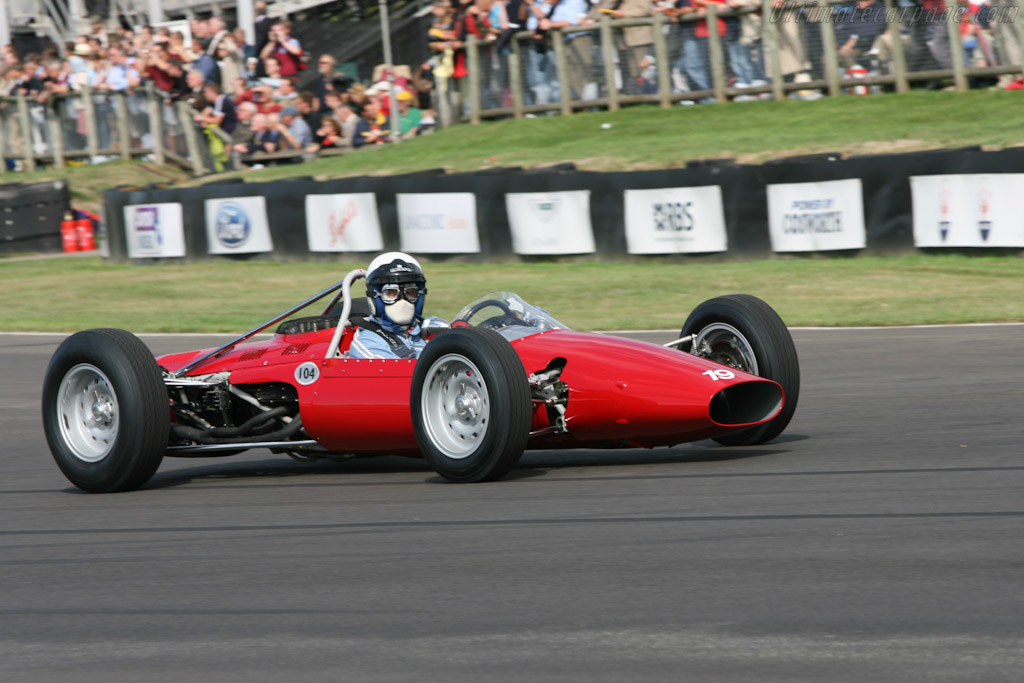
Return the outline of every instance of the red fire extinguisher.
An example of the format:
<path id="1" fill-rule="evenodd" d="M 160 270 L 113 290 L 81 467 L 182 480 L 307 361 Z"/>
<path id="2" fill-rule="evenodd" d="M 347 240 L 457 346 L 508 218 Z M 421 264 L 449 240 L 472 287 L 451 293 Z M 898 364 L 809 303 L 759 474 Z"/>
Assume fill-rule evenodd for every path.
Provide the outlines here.
<path id="1" fill-rule="evenodd" d="M 77 232 L 77 222 L 73 217 L 72 212 L 66 212 L 60 224 L 62 247 L 64 252 L 75 252 L 79 250 Z"/>
<path id="2" fill-rule="evenodd" d="M 78 251 L 90 251 L 95 250 L 95 237 L 92 219 L 82 217 L 75 221 L 75 226 Z"/>
<path id="3" fill-rule="evenodd" d="M 867 77 L 868 73 L 866 68 L 858 64 L 855 64 L 848 68 L 847 74 L 849 77 L 861 79 Z M 865 96 L 869 94 L 869 88 L 865 85 L 855 85 L 851 90 L 852 94 L 861 96 Z"/>

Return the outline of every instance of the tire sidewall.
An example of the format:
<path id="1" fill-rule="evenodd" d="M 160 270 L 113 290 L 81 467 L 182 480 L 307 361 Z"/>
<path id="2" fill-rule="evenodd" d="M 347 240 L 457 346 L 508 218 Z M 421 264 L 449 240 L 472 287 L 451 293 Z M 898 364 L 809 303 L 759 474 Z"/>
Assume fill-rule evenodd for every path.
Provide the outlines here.
<path id="1" fill-rule="evenodd" d="M 515 392 L 510 385 L 517 380 L 527 384 L 526 374 L 518 357 L 504 338 L 494 331 L 469 327 L 452 329 L 430 341 L 417 361 L 410 393 L 410 405 L 415 433 L 422 454 L 435 470 L 448 480 L 459 482 L 491 481 L 507 472 L 524 449 L 528 438 L 528 422 L 524 430 L 520 420 L 513 416 L 523 408 L 517 404 Z M 452 458 L 439 449 L 430 438 L 423 413 L 422 399 L 426 377 L 435 362 L 448 355 L 461 356 L 478 368 L 488 393 L 488 422 L 486 432 L 474 450 L 463 458 Z M 504 364 L 495 352 L 496 346 L 505 345 L 508 351 Z M 507 364 L 513 356 L 519 367 L 510 373 Z"/>
<path id="2" fill-rule="evenodd" d="M 161 425 L 150 418 L 155 397 L 148 395 L 152 388 L 152 377 L 140 377 L 120 345 L 102 332 L 90 330 L 70 336 L 58 349 L 50 361 L 43 384 L 42 407 L 44 432 L 52 454 L 59 468 L 72 483 L 86 491 L 103 492 L 134 488 L 132 483 L 148 471 L 147 480 L 159 464 L 163 451 L 154 452 L 153 444 L 160 441 Z M 71 369 L 80 364 L 90 364 L 107 376 L 118 403 L 118 430 L 109 453 L 98 462 L 87 462 L 79 458 L 66 442 L 60 426 L 59 394 L 62 381 Z M 162 444 L 166 447 L 169 418 L 163 426 Z M 155 359 L 151 371 L 163 385 Z"/>
<path id="3" fill-rule="evenodd" d="M 680 337 L 698 333 L 712 323 L 726 323 L 736 328 L 749 344 L 758 364 L 758 376 L 775 381 L 783 388 L 784 404 L 778 415 L 768 422 L 715 438 L 722 445 L 753 445 L 769 441 L 783 431 L 793 417 L 799 395 L 800 382 L 798 361 L 791 337 L 783 321 L 767 303 L 750 295 L 730 295 L 709 300 L 696 307 L 683 325 Z M 779 339 L 773 340 L 773 333 Z"/>

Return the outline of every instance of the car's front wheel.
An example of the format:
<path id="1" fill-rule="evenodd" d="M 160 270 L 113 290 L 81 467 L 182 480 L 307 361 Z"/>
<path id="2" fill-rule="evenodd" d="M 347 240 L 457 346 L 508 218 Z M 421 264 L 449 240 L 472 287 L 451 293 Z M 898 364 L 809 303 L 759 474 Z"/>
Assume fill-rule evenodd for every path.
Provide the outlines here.
<path id="1" fill-rule="evenodd" d="M 425 458 L 438 474 L 450 481 L 464 483 L 496 480 L 506 474 L 519 460 L 528 440 L 532 415 L 532 403 L 527 375 L 520 359 L 510 344 L 498 333 L 489 329 L 465 327 L 453 329 L 431 341 L 418 359 L 412 382 L 410 401 L 413 423 L 419 447 Z"/>
<path id="2" fill-rule="evenodd" d="M 682 349 L 736 369 L 773 380 L 783 388 L 784 404 L 778 415 L 766 423 L 715 438 L 720 444 L 732 446 L 754 445 L 766 442 L 780 434 L 790 422 L 796 408 L 800 386 L 799 363 L 794 343 L 787 327 L 777 313 L 764 301 L 751 295 L 740 294 L 718 297 L 704 302 L 696 307 L 684 323 L 680 337 L 694 335 L 693 341 Z"/>
<path id="3" fill-rule="evenodd" d="M 168 443 L 169 423 L 168 396 L 159 367 L 145 344 L 131 333 L 117 329 L 94 329 L 74 334 L 62 343 L 51 359 L 43 384 L 42 413 L 45 436 L 57 465 L 73 484 L 88 492 L 116 492 L 138 488 L 150 479 L 159 466 Z"/>

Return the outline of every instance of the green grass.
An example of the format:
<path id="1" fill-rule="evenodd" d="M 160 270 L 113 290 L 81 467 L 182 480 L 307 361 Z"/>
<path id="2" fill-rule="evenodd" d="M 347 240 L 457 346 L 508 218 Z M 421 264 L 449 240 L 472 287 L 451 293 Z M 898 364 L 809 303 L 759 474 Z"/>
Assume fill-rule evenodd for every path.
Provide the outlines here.
<path id="1" fill-rule="evenodd" d="M 982 256 L 932 255 L 887 258 L 793 259 L 744 262 L 683 264 L 654 261 L 644 264 L 554 263 L 477 264 L 435 263 L 426 265 L 429 281 L 428 313 L 451 318 L 469 300 L 490 290 L 508 289 L 551 311 L 557 318 L 577 329 L 633 329 L 676 328 L 698 302 L 726 293 L 746 292 L 759 296 L 775 307 L 790 326 L 884 325 L 1024 321 L 1024 259 Z M 366 264 L 324 263 L 232 262 L 149 266 L 105 265 L 97 258 L 0 261 L 0 331 L 66 331 L 105 326 L 121 327 L 137 332 L 242 332 L 340 279 L 347 270 Z"/>
<path id="2" fill-rule="evenodd" d="M 478 126 L 462 125 L 408 142 L 338 157 L 190 180 L 189 184 L 200 184 L 219 177 L 239 175 L 250 181 L 265 181 L 295 176 L 326 178 L 365 174 L 384 175 L 442 167 L 450 171 L 469 171 L 497 166 L 540 166 L 572 160 L 580 169 L 604 171 L 682 167 L 687 160 L 716 157 L 736 158 L 743 163 L 758 163 L 767 159 L 813 152 L 877 153 L 975 145 L 993 149 L 1024 144 L 1024 131 L 1016 125 L 1024 99 L 1024 92 L 979 90 L 962 93 L 917 91 L 900 95 L 825 98 L 817 101 L 765 101 L 678 107 L 665 110 L 652 106 L 633 107 L 614 112 L 577 113 L 572 116 L 540 116 L 534 119 L 487 122 Z M 3 179 L 29 181 L 68 177 L 77 200 L 95 205 L 102 191 L 121 183 L 140 184 L 167 180 L 166 175 L 182 177 L 181 172 L 149 164 L 114 162 L 93 167 L 82 167 L 7 176 Z M 613 124 L 610 130 L 601 129 L 603 123 Z"/>

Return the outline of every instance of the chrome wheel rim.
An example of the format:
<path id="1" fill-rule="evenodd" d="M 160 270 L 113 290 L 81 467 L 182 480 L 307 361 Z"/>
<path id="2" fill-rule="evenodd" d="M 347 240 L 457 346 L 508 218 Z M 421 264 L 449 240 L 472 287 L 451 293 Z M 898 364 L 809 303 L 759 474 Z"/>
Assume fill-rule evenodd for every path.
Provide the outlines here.
<path id="1" fill-rule="evenodd" d="M 476 365 L 461 355 L 448 354 L 435 361 L 427 371 L 421 396 L 421 408 L 425 426 L 433 445 L 447 457 L 458 460 L 466 458 L 473 454 L 485 436 L 488 427 L 490 406 L 487 387 Z"/>
<path id="2" fill-rule="evenodd" d="M 57 397 L 58 420 L 63 440 L 75 457 L 84 462 L 93 463 L 101 461 L 109 455 L 116 441 L 119 423 L 119 413 L 117 396 L 108 377 L 96 366 L 84 363 L 72 367 L 62 380 Z"/>
<path id="3" fill-rule="evenodd" d="M 738 329 L 728 324 L 719 322 L 705 326 L 695 337 L 692 348 L 692 353 L 724 365 L 755 375 L 759 375 L 757 360 L 750 343 Z"/>

